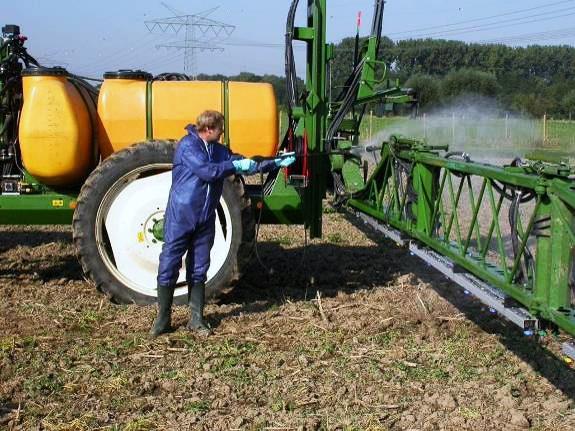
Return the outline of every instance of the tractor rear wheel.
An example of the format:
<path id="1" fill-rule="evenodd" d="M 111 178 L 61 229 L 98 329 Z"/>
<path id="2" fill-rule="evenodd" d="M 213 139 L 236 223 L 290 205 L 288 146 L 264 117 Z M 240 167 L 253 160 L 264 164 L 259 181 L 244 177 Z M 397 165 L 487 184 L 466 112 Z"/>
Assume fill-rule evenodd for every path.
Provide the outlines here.
<path id="1" fill-rule="evenodd" d="M 163 218 L 171 183 L 171 169 L 175 146 L 174 141 L 148 141 L 117 152 L 102 162 L 87 179 L 80 192 L 73 220 L 73 237 L 79 259 L 86 276 L 93 281 L 98 290 L 106 294 L 113 302 L 145 304 L 156 302 L 156 279 L 159 256 L 163 242 Z M 216 233 L 206 287 L 206 297 L 213 297 L 224 290 L 239 277 L 241 266 L 249 259 L 255 235 L 255 226 L 249 200 L 244 194 L 241 178 L 226 178 L 222 197 L 217 210 Z M 187 288 L 185 282 L 185 265 L 182 265 L 174 297 L 175 304 L 185 304 L 187 296 Z"/>

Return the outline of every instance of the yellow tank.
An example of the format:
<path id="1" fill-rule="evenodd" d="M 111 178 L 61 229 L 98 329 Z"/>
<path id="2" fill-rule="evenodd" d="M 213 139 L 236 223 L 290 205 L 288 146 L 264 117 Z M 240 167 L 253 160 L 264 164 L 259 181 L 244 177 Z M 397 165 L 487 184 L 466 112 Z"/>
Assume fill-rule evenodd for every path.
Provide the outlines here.
<path id="1" fill-rule="evenodd" d="M 114 152 L 147 139 L 180 139 L 185 133 L 185 126 L 194 122 L 200 113 L 208 109 L 222 111 L 228 120 L 226 134 L 232 151 L 249 157 L 254 155 L 271 156 L 276 155 L 278 144 L 278 120 L 276 99 L 271 85 L 259 83 L 225 83 L 214 81 L 150 81 L 150 75 L 140 71 L 122 71 L 106 74 L 100 92 L 98 106 L 99 120 L 99 143 L 102 156 L 106 157 Z"/>
<path id="2" fill-rule="evenodd" d="M 22 110 L 19 128 L 19 141 L 24 166 L 29 173 L 43 183 L 52 186 L 69 186 L 79 183 L 90 173 L 94 160 L 91 123 L 89 109 L 77 88 L 68 79 L 66 70 L 61 68 L 36 68 L 22 71 L 24 104 Z"/>
<path id="3" fill-rule="evenodd" d="M 146 140 L 147 134 L 146 129 L 147 81 L 152 78 L 150 74 L 140 71 L 119 71 L 117 72 L 109 72 L 104 75 L 105 80 L 101 87 L 98 100 L 98 142 L 102 159 L 117 151 Z"/>
<path id="4" fill-rule="evenodd" d="M 229 106 L 226 114 L 229 124 L 229 137 L 230 147 L 233 152 L 249 157 L 257 155 L 269 157 L 277 154 L 278 142 L 279 138 L 277 105 L 274 91 L 271 84 L 259 83 L 229 82 Z"/>
<path id="5" fill-rule="evenodd" d="M 187 124 L 194 123 L 199 114 L 208 109 L 222 112 L 222 82 L 186 81 L 154 81 L 152 85 L 152 112 L 153 136 L 157 139 L 179 139 L 186 133 L 184 129 Z"/>

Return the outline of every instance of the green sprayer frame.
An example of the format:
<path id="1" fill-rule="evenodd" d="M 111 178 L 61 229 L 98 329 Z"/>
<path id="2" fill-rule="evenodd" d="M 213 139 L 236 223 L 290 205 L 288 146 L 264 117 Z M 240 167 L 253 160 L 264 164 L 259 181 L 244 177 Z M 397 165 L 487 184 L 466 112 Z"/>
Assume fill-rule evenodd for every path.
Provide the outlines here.
<path id="1" fill-rule="evenodd" d="M 340 176 L 345 186 L 345 197 L 339 201 L 348 208 L 383 224 L 383 230 L 399 242 L 409 242 L 414 251 L 439 269 L 477 293 L 480 298 L 528 330 L 543 328 L 550 322 L 575 336 L 575 308 L 572 303 L 575 238 L 575 171 L 572 160 L 547 160 L 543 157 L 501 168 L 470 161 L 465 155 L 448 153 L 448 146 L 432 147 L 424 141 L 396 136 L 381 145 L 381 159 L 364 185 L 360 164 L 352 149 L 358 144 L 361 107 L 370 102 L 408 104 L 415 102 L 412 93 L 386 81 L 385 64 L 377 60 L 379 36 L 372 34 L 361 49 L 358 62 L 363 64 L 353 103 L 345 109 L 345 119 L 337 124 L 337 140 L 335 146 L 326 132 L 337 118 L 338 110 L 344 108 L 343 103 L 327 100 L 326 84 L 327 68 L 334 49 L 325 42 L 326 0 L 307 0 L 308 27 L 294 29 L 295 39 L 307 42 L 307 72 L 303 103 L 293 109 L 292 115 L 298 122 L 294 133 L 307 136 L 311 176 L 307 188 L 299 192 L 301 202 L 294 201 L 295 192 L 289 187 L 282 187 L 282 193 L 291 193 L 290 209 L 301 205 L 304 223 L 308 226 L 312 237 L 321 236 L 321 202 L 326 190 L 326 179 L 330 173 Z M 272 195 L 263 199 L 267 209 L 280 221 L 285 202 Z M 375 0 L 375 10 L 383 7 L 383 1 Z"/>

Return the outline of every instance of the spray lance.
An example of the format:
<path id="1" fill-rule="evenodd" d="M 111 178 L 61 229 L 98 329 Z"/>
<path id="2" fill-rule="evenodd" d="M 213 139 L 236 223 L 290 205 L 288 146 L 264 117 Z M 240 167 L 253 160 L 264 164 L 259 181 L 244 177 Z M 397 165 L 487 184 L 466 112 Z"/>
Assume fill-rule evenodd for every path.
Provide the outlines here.
<path id="1" fill-rule="evenodd" d="M 273 156 L 261 156 L 257 155 L 250 158 L 253 160 L 257 163 L 260 163 L 264 161 L 271 160 L 281 159 L 285 159 L 289 157 L 297 157 L 296 152 L 294 151 L 289 151 L 281 150 L 277 155 Z"/>

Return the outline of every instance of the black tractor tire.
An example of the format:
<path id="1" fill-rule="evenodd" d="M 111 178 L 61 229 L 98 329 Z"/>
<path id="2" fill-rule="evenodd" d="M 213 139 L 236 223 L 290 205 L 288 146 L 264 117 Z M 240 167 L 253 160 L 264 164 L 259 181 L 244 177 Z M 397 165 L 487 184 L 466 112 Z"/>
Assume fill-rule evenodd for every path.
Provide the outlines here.
<path id="1" fill-rule="evenodd" d="M 120 280 L 110 263 L 114 261 L 113 257 L 105 259 L 102 253 L 106 253 L 106 246 L 101 245 L 107 241 L 107 234 L 104 227 L 97 229 L 97 223 L 103 224 L 100 208 L 109 191 L 136 178 L 131 178 L 130 173 L 135 172 L 147 166 L 153 171 L 161 172 L 171 170 L 176 143 L 172 141 L 147 141 L 116 152 L 102 162 L 90 175 L 82 187 L 78 198 L 73 220 L 73 239 L 77 255 L 86 277 L 91 280 L 99 291 L 107 295 L 112 302 L 124 304 L 148 304 L 156 302 L 156 296 L 144 294 L 133 289 L 129 284 Z M 232 235 L 230 248 L 221 269 L 206 283 L 206 298 L 213 298 L 229 288 L 240 276 L 242 266 L 248 262 L 252 251 L 255 238 L 255 223 L 249 199 L 245 194 L 241 177 L 231 177 L 225 180 L 222 198 L 230 211 Z M 174 297 L 174 304 L 186 304 L 187 294 L 179 294 Z M 112 253 L 109 246 L 107 253 Z"/>

